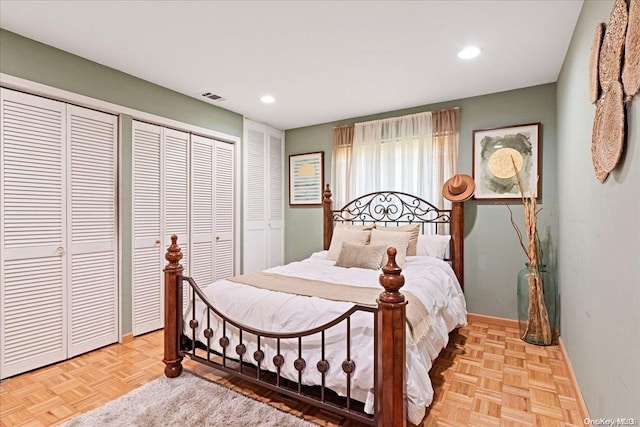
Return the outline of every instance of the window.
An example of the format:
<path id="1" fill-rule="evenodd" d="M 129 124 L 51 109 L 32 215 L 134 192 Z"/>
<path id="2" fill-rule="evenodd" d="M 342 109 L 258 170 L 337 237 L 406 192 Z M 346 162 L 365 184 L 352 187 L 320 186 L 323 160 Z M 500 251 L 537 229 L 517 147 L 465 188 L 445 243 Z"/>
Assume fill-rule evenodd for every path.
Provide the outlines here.
<path id="1" fill-rule="evenodd" d="M 445 181 L 457 172 L 459 127 L 459 108 L 433 112 L 427 112 L 387 119 L 366 122 L 334 128 L 334 143 L 332 161 L 332 190 L 336 208 L 340 207 L 356 197 L 372 192 L 387 190 L 400 191 L 419 196 L 442 209 L 450 207 L 449 202 L 442 197 L 441 188 Z"/>

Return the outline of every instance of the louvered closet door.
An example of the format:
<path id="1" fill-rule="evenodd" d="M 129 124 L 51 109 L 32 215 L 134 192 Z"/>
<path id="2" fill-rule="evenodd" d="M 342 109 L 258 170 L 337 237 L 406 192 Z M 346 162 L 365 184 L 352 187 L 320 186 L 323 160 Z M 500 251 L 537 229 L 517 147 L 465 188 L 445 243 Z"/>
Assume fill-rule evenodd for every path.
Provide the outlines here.
<path id="1" fill-rule="evenodd" d="M 202 288 L 213 282 L 214 278 L 214 209 L 215 198 L 214 189 L 214 140 L 195 135 L 191 136 L 191 191 L 192 203 L 191 230 L 192 254 L 191 275 Z"/>
<path id="2" fill-rule="evenodd" d="M 234 219 L 235 149 L 234 145 L 195 135 L 192 135 L 192 234 L 192 277 L 203 287 L 216 280 L 234 276 Z"/>
<path id="3" fill-rule="evenodd" d="M 243 229 L 243 273 L 247 273 L 264 270 L 267 266 L 267 235 L 268 231 L 266 227 L 266 184 L 268 180 L 267 170 L 268 164 L 267 149 L 267 129 L 265 125 L 244 119 L 244 142 L 245 152 L 243 156 L 244 184 L 243 199 L 244 212 Z"/>
<path id="4" fill-rule="evenodd" d="M 0 277 L 1 281 L 0 348 L 0 371 L 3 378 L 67 358 L 67 344 L 66 313 L 67 301 L 66 287 L 67 273 L 65 258 L 66 215 L 65 206 L 66 193 L 64 160 L 66 156 L 65 137 L 65 104 L 4 89 L 0 89 L 0 142 L 0 175 L 1 179 L 0 194 L 2 217 L 0 224 Z"/>
<path id="5" fill-rule="evenodd" d="M 283 177 L 284 171 L 284 132 L 273 129 L 269 129 L 269 138 L 268 143 L 269 169 L 267 209 L 268 220 L 267 221 L 268 239 L 267 243 L 268 253 L 268 267 L 278 266 L 284 264 L 284 181 Z"/>
<path id="6" fill-rule="evenodd" d="M 164 198 L 163 203 L 164 233 L 163 250 L 171 244 L 170 236 L 174 234 L 178 236 L 183 256 L 181 262 L 183 266 L 185 275 L 189 275 L 189 200 L 188 196 L 189 176 L 189 133 L 164 128 L 163 133 L 164 159 L 163 178 L 164 182 L 162 194 Z"/>
<path id="7" fill-rule="evenodd" d="M 132 334 L 137 335 L 163 328 L 163 315 L 162 268 L 162 254 L 164 250 L 161 246 L 161 148 L 162 130 L 159 126 L 133 121 L 133 254 L 132 311 Z"/>
<path id="8" fill-rule="evenodd" d="M 162 140 L 163 150 L 163 161 L 162 178 L 163 184 L 162 199 L 163 241 L 161 257 L 163 268 L 167 263 L 164 257 L 166 249 L 171 243 L 170 236 L 176 234 L 179 238 L 179 245 L 183 254 L 183 258 L 180 262 L 184 269 L 183 274 L 190 275 L 190 256 L 189 209 L 189 146 L 190 134 L 171 129 L 163 128 L 163 136 Z M 187 294 L 188 288 L 184 287 L 183 303 L 185 307 L 188 302 Z M 161 300 L 164 301 L 164 288 L 163 281 L 161 281 L 160 292 L 162 296 Z M 164 303 L 161 311 L 164 313 Z"/>
<path id="9" fill-rule="evenodd" d="M 214 205 L 215 209 L 214 228 L 215 233 L 214 280 L 232 277 L 235 273 L 234 266 L 234 234 L 235 200 L 234 196 L 235 174 L 235 148 L 233 144 L 215 141 L 215 160 L 214 164 L 215 176 L 215 200 Z"/>
<path id="10" fill-rule="evenodd" d="M 118 341 L 117 231 L 116 227 L 117 167 L 117 116 L 69 105 L 67 109 L 68 119 L 67 140 L 70 148 L 67 175 L 69 186 L 68 196 L 70 236 L 68 245 L 69 279 L 69 318 L 70 334 L 68 358 Z"/>

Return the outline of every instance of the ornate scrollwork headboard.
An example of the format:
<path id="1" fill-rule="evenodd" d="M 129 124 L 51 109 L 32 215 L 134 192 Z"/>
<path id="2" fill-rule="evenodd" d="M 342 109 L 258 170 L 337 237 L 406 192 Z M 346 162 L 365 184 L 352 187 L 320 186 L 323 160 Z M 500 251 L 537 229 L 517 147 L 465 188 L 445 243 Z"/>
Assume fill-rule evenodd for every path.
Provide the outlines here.
<path id="1" fill-rule="evenodd" d="M 446 260 L 450 261 L 459 281 L 463 284 L 463 203 L 453 203 L 452 209 L 440 209 L 433 204 L 419 197 L 402 192 L 392 191 L 383 191 L 371 193 L 361 196 L 349 202 L 342 208 L 333 211 L 329 184 L 327 184 L 323 196 L 324 222 L 324 249 L 329 249 L 335 223 L 364 224 L 398 225 L 419 223 L 423 234 L 451 234 L 450 250 Z"/>

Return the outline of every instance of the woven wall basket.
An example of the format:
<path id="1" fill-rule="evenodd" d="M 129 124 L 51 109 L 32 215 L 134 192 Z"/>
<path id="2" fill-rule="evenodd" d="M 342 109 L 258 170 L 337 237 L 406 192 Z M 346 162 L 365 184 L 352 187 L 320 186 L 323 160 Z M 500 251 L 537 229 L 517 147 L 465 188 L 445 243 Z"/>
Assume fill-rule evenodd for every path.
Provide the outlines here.
<path id="1" fill-rule="evenodd" d="M 630 0 L 628 16 L 628 23 L 625 46 L 624 59 L 624 63 L 622 71 L 622 81 L 626 95 L 631 97 L 638 93 L 640 89 L 640 0 Z"/>
<path id="2" fill-rule="evenodd" d="M 597 140 L 597 135 L 599 134 L 601 125 L 602 117 L 602 100 L 599 100 L 596 105 L 596 112 L 594 117 L 594 121 L 592 135 L 591 152 L 592 162 L 594 169 L 595 174 L 597 178 L 600 182 L 604 182 L 608 178 L 609 173 L 604 171 L 599 162 L 596 154 Z"/>
<path id="3" fill-rule="evenodd" d="M 604 24 L 598 22 L 592 43 L 591 49 L 589 71 L 589 97 L 592 104 L 596 102 L 600 95 L 600 86 L 598 73 L 600 49 L 601 49 L 602 39 L 604 32 Z"/>
<path id="4" fill-rule="evenodd" d="M 625 0 L 615 0 L 609 21 L 606 27 L 600 52 L 599 63 L 599 77 L 600 85 L 603 90 L 608 82 L 616 81 L 620 80 L 621 72 L 622 56 L 624 51 L 624 47 L 628 18 L 627 4 Z"/>
<path id="5" fill-rule="evenodd" d="M 597 103 L 592 136 L 592 161 L 597 178 L 602 182 L 615 167 L 620 159 L 624 147 L 625 129 L 625 114 L 623 98 L 623 90 L 620 82 L 615 81 L 603 86 L 603 96 Z"/>

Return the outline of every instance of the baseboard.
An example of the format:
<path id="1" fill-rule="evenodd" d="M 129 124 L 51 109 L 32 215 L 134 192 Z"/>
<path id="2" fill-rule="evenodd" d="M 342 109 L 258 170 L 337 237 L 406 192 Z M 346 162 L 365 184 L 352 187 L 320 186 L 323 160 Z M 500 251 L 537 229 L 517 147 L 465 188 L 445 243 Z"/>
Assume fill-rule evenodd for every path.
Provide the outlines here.
<path id="1" fill-rule="evenodd" d="M 580 391 L 576 377 L 561 337 L 558 337 L 558 346 L 566 363 L 568 368 L 573 389 L 577 398 L 577 403 L 582 419 L 591 419 L 582 395 Z M 517 329 L 519 326 L 517 320 L 472 313 L 468 313 L 467 317 L 470 322 L 486 323 L 498 326 L 508 327 Z"/>
<path id="2" fill-rule="evenodd" d="M 504 318 L 485 315 L 480 314 L 468 313 L 467 315 L 467 319 L 472 322 L 487 323 L 499 326 L 514 328 L 518 328 L 519 326 L 517 320 Z"/>
<path id="3" fill-rule="evenodd" d="M 577 380 L 565 347 L 562 340 L 562 337 L 558 337 L 558 343 L 560 350 L 567 365 L 570 375 L 573 388 L 578 400 L 578 406 L 583 420 L 590 419 L 590 415 L 585 403 L 581 392 L 580 391 Z"/>
<path id="4" fill-rule="evenodd" d="M 133 341 L 133 337 L 132 333 L 128 333 L 121 336 L 121 341 L 120 339 L 121 344 L 125 344 Z"/>

